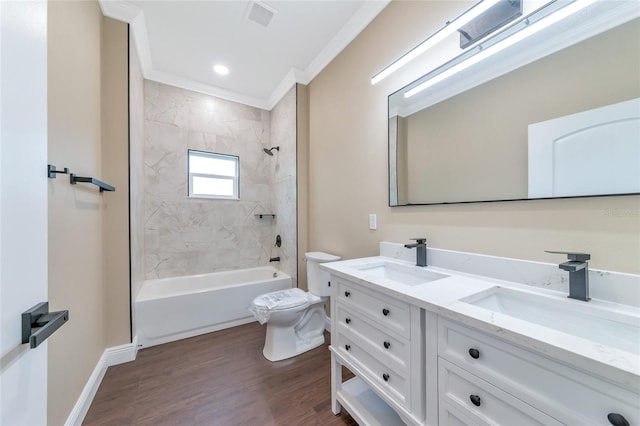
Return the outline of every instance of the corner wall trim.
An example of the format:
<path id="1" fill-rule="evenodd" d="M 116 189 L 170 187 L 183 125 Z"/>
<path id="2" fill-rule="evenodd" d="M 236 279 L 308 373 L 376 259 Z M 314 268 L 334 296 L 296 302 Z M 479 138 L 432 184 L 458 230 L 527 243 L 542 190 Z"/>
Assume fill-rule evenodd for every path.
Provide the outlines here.
<path id="1" fill-rule="evenodd" d="M 103 352 L 78 399 L 66 421 L 64 426 L 81 426 L 95 396 L 108 367 L 111 366 L 135 360 L 137 353 L 137 338 L 135 338 L 133 343 L 108 348 Z"/>

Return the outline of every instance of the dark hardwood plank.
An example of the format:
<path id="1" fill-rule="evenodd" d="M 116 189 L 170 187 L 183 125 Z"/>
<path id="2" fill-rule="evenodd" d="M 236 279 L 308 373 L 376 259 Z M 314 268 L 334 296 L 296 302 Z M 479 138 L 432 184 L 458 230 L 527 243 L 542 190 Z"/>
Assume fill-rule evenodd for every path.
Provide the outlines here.
<path id="1" fill-rule="evenodd" d="M 346 412 L 336 416 L 331 412 L 330 389 L 330 354 L 327 344 L 291 359 L 273 363 L 262 356 L 265 330 L 258 322 L 141 350 L 134 362 L 109 367 L 84 421 L 83 425 L 163 425 L 172 426 L 209 425 L 214 426 L 357 425 Z M 345 370 L 344 377 L 350 377 L 351 373 Z"/>

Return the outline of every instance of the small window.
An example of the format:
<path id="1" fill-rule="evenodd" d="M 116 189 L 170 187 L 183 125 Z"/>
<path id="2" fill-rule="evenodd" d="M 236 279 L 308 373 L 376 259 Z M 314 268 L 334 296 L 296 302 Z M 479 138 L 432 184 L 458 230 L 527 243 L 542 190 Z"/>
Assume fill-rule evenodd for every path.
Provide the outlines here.
<path id="1" fill-rule="evenodd" d="M 188 150 L 188 177 L 189 197 L 204 198 L 239 199 L 239 157 L 230 155 L 226 155 L 200 151 Z"/>

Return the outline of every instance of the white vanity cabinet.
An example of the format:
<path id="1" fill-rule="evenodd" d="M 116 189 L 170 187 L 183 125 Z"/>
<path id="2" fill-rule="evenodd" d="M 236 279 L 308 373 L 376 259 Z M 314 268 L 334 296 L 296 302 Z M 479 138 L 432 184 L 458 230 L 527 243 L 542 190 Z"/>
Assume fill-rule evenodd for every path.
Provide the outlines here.
<path id="1" fill-rule="evenodd" d="M 635 366 L 635 353 L 593 342 L 577 335 L 561 334 L 554 329 L 524 322 L 513 322 L 506 317 L 482 312 L 466 302 L 469 296 L 496 287 L 493 282 L 463 276 L 426 283 L 419 287 L 400 284 L 382 274 L 380 270 L 395 272 L 389 260 L 375 258 L 341 262 L 326 267 L 331 272 L 331 331 L 332 411 L 336 414 L 344 407 L 361 426 L 418 425 L 422 426 L 499 425 L 640 425 L 640 377 Z M 343 382 L 342 371 L 343 365 L 356 375 L 354 379 Z M 635 311 L 616 308 L 627 318 L 640 319 Z M 594 311 L 610 306 L 594 307 Z"/>
<path id="2" fill-rule="evenodd" d="M 640 424 L 640 395 L 630 389 L 576 369 L 567 365 L 452 321 L 438 317 L 438 387 L 440 424 L 534 424 L 605 425 L 610 424 L 607 417 L 611 412 L 622 416 L 631 424 Z"/>
<path id="3" fill-rule="evenodd" d="M 424 338 L 424 312 L 420 308 L 357 283 L 332 276 L 331 318 L 332 322 L 331 348 L 332 354 L 332 410 L 337 414 L 343 404 L 359 424 L 424 424 L 424 391 L 425 365 L 423 356 Z M 357 376 L 352 383 L 343 383 L 341 373 L 343 364 Z M 386 409 L 386 414 L 378 412 Z"/>

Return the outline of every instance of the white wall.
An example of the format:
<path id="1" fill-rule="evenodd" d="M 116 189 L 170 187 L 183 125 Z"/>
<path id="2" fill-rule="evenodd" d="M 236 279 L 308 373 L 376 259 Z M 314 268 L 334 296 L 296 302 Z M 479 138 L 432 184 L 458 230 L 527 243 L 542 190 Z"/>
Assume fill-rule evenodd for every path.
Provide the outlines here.
<path id="1" fill-rule="evenodd" d="M 47 180 L 45 172 L 47 145 L 47 1 L 32 2 L 0 2 L 0 85 L 0 111 L 0 370 L 0 425 L 44 425 L 47 419 L 47 364 L 48 340 L 34 349 L 21 341 L 21 313 L 47 299 Z"/>

